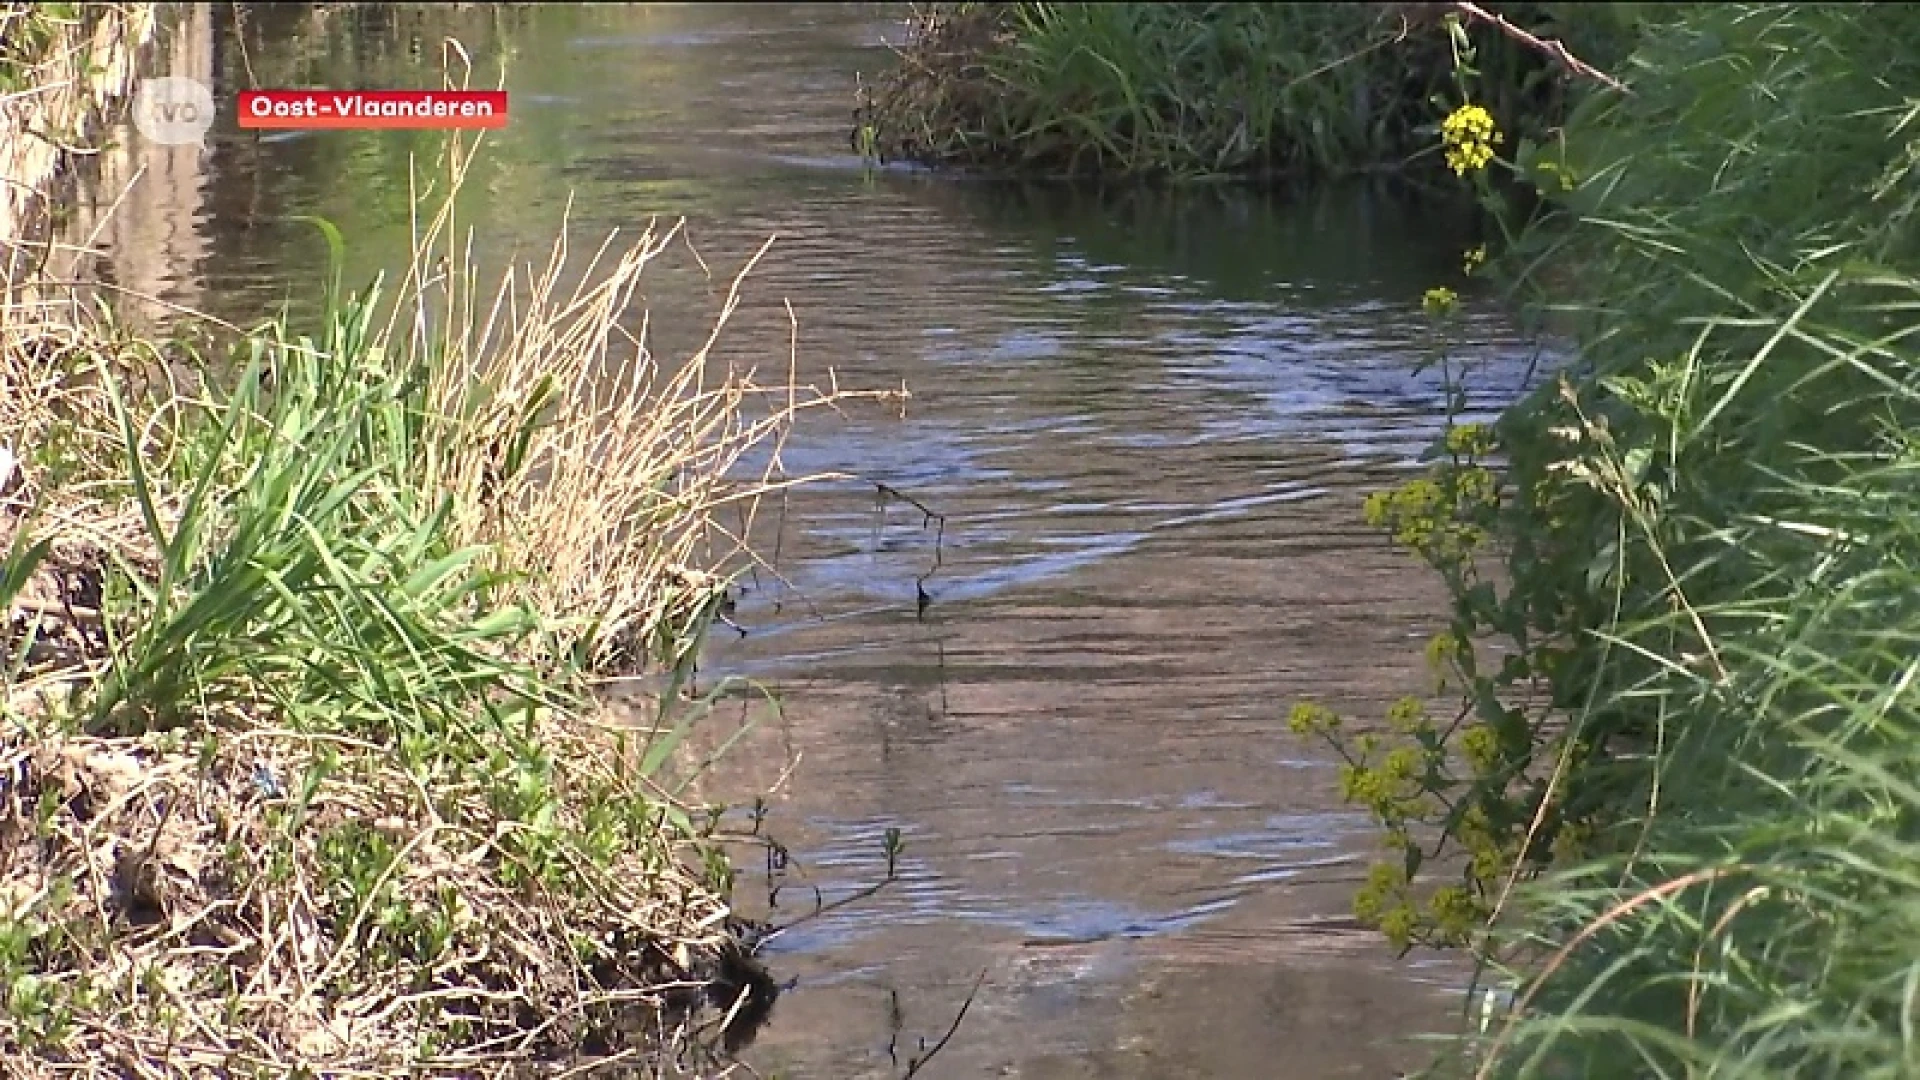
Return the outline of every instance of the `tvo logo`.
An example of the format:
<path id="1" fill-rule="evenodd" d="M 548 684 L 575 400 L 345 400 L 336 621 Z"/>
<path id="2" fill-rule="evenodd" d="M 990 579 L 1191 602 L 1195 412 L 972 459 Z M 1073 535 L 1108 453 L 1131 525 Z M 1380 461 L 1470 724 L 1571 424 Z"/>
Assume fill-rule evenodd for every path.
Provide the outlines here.
<path id="1" fill-rule="evenodd" d="M 132 109 L 132 122 L 144 138 L 158 145 L 199 145 L 214 123 L 216 112 L 212 91 L 207 85 L 194 79 L 179 77 L 163 77 L 142 80 L 137 89 Z"/>

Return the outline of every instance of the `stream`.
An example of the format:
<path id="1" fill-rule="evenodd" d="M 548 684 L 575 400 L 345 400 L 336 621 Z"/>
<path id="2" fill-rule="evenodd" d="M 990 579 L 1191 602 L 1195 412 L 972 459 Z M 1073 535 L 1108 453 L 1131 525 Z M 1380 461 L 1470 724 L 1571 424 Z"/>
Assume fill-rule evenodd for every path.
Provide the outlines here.
<path id="1" fill-rule="evenodd" d="M 1224 188 L 1088 190 L 863 167 L 847 146 L 854 79 L 883 70 L 905 28 L 894 4 L 533 6 L 507 16 L 474 4 L 452 19 L 489 80 L 504 57 L 512 115 L 477 164 L 464 205 L 483 254 L 541 258 L 568 213 L 579 245 L 682 216 L 701 259 L 665 257 L 643 286 L 656 353 L 697 348 L 738 269 L 772 236 L 719 348 L 731 361 L 783 372 L 794 330 L 802 380 L 912 392 L 909 402 L 812 413 L 783 452 L 789 471 L 852 476 L 795 490 L 778 512 L 777 570 L 746 576 L 734 619 L 747 634 L 714 629 L 699 679 L 739 678 L 778 699 L 739 694 L 696 735 L 699 750 L 737 739 L 696 784 L 699 798 L 739 805 L 766 794 L 766 829 L 792 853 L 772 909 L 764 867 L 744 858 L 737 888 L 746 914 L 794 923 L 763 954 L 788 989 L 746 1060 L 764 1077 L 897 1077 L 947 1030 L 979 980 L 964 1021 L 921 1077 L 1388 1077 L 1425 1059 L 1412 1037 L 1453 1023 L 1465 977 L 1456 961 L 1393 953 L 1347 914 L 1377 843 L 1367 818 L 1340 803 L 1335 757 L 1287 731 L 1289 706 L 1307 696 L 1364 718 L 1430 686 L 1421 655 L 1446 600 L 1432 575 L 1361 521 L 1364 497 L 1406 476 L 1443 421 L 1442 375 L 1415 367 L 1432 343 L 1421 292 L 1458 281 L 1468 227 L 1362 187 L 1281 198 Z M 408 160 L 432 135 L 388 132 L 240 133 L 227 122 L 173 179 L 166 228 L 114 260 L 120 282 L 240 321 L 312 306 L 326 248 L 302 214 L 328 217 L 348 237 L 348 282 L 405 259 Z M 224 101 L 243 85 L 426 86 L 437 80 L 436 30 L 399 8 L 366 25 L 272 12 L 240 31 L 217 9 L 209 65 Z M 1452 332 L 1476 417 L 1489 417 L 1533 378 L 1534 350 L 1511 323 L 1470 304 Z M 880 879 L 889 828 L 904 840 L 898 881 L 855 903 L 803 917 Z"/>

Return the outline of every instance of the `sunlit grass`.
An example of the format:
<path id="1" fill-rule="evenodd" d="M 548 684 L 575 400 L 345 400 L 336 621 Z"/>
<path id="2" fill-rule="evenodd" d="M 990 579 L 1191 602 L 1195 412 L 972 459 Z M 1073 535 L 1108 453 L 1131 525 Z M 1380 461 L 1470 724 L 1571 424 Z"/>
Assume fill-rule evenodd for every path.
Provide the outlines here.
<path id="1" fill-rule="evenodd" d="M 1245 174 L 1266 178 L 1320 178 L 1438 163 L 1430 145 L 1432 99 L 1452 92 L 1451 52 L 1434 12 L 1389 5 L 1317 4 L 1264 5 L 1136 3 L 928 4 L 897 69 L 882 74 L 864 93 L 853 142 L 866 155 L 932 164 L 1049 173 L 1189 177 Z M 1500 111 L 1551 124 L 1563 105 L 1563 88 L 1534 54 L 1496 36 L 1487 38 L 1478 61 Z M 1513 17 L 1550 35 L 1574 30 L 1586 52 L 1602 52 L 1632 16 L 1616 5 L 1504 5 Z"/>
<path id="2" fill-rule="evenodd" d="M 1898 88 L 1911 84 L 1913 13 L 1887 7 L 1701 5 L 1645 41 L 1633 64 L 1633 94 L 1596 98 L 1567 128 L 1568 159 L 1584 182 L 1529 254 L 1572 268 L 1578 292 L 1555 297 L 1580 328 L 1581 367 L 1507 416 L 1500 430 L 1516 487 L 1503 538 L 1533 641 L 1566 637 L 1553 688 L 1560 712 L 1535 721 L 1539 745 L 1559 754 L 1552 806 L 1596 828 L 1508 898 L 1490 946 L 1516 1004 L 1490 1014 L 1470 1044 L 1466 1073 L 1498 1076 L 1897 1077 L 1920 1071 L 1914 1021 L 1920 970 L 1920 494 L 1920 275 L 1916 275 L 1913 105 Z"/>
<path id="3" fill-rule="evenodd" d="M 1651 730 L 1613 739 L 1616 779 L 1638 804 L 1616 822 L 1609 854 L 1563 868 L 1522 891 L 1516 910 L 1524 1021 L 1500 1037 L 1502 1075 L 1596 1075 L 1632 1062 L 1636 1075 L 1910 1075 L 1917 1059 L 1909 1022 L 1920 956 L 1912 931 L 1920 892 L 1920 759 L 1920 476 L 1920 448 L 1913 440 L 1920 369 L 1913 354 L 1859 346 L 1804 320 L 1802 342 L 1846 359 L 1848 370 L 1804 371 L 1799 392 L 1778 387 L 1768 407 L 1791 409 L 1810 400 L 1875 408 L 1888 422 L 1877 434 L 1780 446 L 1754 462 L 1727 512 L 1684 519 L 1690 495 L 1634 538 L 1677 559 L 1677 603 L 1599 628 L 1595 637 L 1636 658 L 1636 680 L 1600 706 L 1642 714 Z M 1674 403 L 1676 414 L 1706 416 L 1734 395 L 1697 369 L 1689 383 L 1703 391 Z M 1868 309 L 1920 302 L 1920 282 L 1884 282 L 1859 297 Z M 1857 374 L 1895 391 L 1843 399 L 1818 392 Z M 1719 564 L 1738 568 L 1738 576 L 1714 581 Z M 1577 722 L 1620 723 L 1599 712 Z"/>

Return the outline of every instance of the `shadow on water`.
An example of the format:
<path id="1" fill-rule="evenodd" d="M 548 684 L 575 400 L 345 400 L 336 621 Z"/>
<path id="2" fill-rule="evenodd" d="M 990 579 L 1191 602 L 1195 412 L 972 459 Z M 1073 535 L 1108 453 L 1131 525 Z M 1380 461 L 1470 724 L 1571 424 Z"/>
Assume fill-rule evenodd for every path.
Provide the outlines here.
<path id="1" fill-rule="evenodd" d="M 1074 184 L 965 178 L 936 186 L 929 199 L 1037 251 L 1068 244 L 1092 265 L 1120 272 L 1132 267 L 1152 274 L 1160 282 L 1195 282 L 1221 301 L 1271 302 L 1276 288 L 1304 297 L 1319 296 L 1328 304 L 1423 288 L 1456 275 L 1459 249 L 1476 241 L 1476 223 L 1466 207 L 1445 208 L 1412 200 L 1387 181 L 1358 181 L 1333 189 L 1263 192 L 1222 184 L 1185 187 Z"/>
<path id="2" fill-rule="evenodd" d="M 1284 729 L 1288 705 L 1306 695 L 1372 711 L 1428 687 L 1420 650 L 1445 602 L 1426 575 L 1359 521 L 1363 497 L 1402 476 L 1438 431 L 1446 402 L 1439 372 L 1415 370 L 1434 343 L 1420 293 L 1459 280 L 1469 223 L 1365 188 L 1281 198 L 1220 189 L 1088 191 L 859 168 L 844 152 L 853 78 L 889 62 L 898 9 L 854 4 L 565 6 L 412 8 L 316 27 L 310 6 L 216 41 L 221 85 L 432 85 L 438 36 L 460 35 L 489 84 L 504 64 L 514 110 L 462 197 L 483 260 L 542 257 L 566 209 L 584 239 L 682 214 L 714 277 L 686 258 L 651 269 L 645 286 L 655 352 L 680 353 L 703 340 L 730 277 L 771 234 L 779 237 L 721 343 L 725 362 L 785 367 L 796 309 L 802 379 L 913 390 L 906 413 L 858 412 L 808 424 L 782 451 L 788 469 L 857 477 L 801 489 L 761 514 L 760 551 L 779 554 L 779 573 L 750 574 L 732 617 L 748 634 L 714 633 L 701 676 L 750 675 L 782 704 L 707 725 L 687 751 L 704 757 L 758 720 L 698 782 L 699 798 L 738 805 L 771 790 L 769 827 L 792 853 L 771 911 L 763 872 L 742 867 L 744 914 L 782 922 L 884 878 L 890 829 L 905 842 L 890 888 L 793 926 L 763 949 L 779 976 L 794 980 L 748 1057 L 764 1076 L 897 1076 L 921 1039 L 937 1040 L 984 970 L 967 1022 L 928 1075 L 1294 1077 L 1385 1074 L 1420 1058 L 1401 1038 L 1444 1022 L 1461 974 L 1443 962 L 1394 959 L 1344 914 L 1376 843 L 1364 818 L 1342 807 L 1334 762 Z M 171 267 L 170 296 L 245 322 L 283 304 L 310 310 L 323 245 L 300 213 L 332 218 L 352 241 L 347 280 L 363 283 L 406 251 L 409 156 L 432 157 L 431 135 L 328 131 L 273 138 L 218 128 L 188 220 L 199 256 Z M 1471 303 L 1450 333 L 1478 418 L 1511 400 L 1541 359 L 1513 326 Z"/>

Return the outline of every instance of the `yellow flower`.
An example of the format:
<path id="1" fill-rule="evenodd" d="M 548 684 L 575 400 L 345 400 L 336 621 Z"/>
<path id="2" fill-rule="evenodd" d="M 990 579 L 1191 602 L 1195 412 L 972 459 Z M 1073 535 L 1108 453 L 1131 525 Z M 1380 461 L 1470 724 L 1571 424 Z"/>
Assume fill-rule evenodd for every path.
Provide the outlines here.
<path id="1" fill-rule="evenodd" d="M 1445 434 L 1444 445 L 1449 453 L 1461 457 L 1472 457 L 1485 454 L 1493 448 L 1493 433 L 1488 425 L 1480 423 L 1461 423 L 1451 427 Z"/>
<path id="2" fill-rule="evenodd" d="M 1501 750 L 1498 733 L 1485 723 L 1476 723 L 1464 729 L 1459 744 L 1463 756 L 1479 776 L 1490 774 L 1500 764 Z"/>
<path id="3" fill-rule="evenodd" d="M 1459 296 L 1452 290 L 1445 287 L 1438 287 L 1427 290 L 1423 297 L 1423 307 L 1430 315 L 1441 316 L 1451 313 L 1457 306 Z"/>
<path id="4" fill-rule="evenodd" d="M 1471 275 L 1480 266 L 1484 264 L 1488 257 L 1487 247 L 1483 244 L 1466 251 L 1463 260 L 1463 269 L 1466 274 Z"/>
<path id="5" fill-rule="evenodd" d="M 1441 132 L 1447 164 L 1459 175 L 1482 169 L 1494 158 L 1494 147 L 1503 143 L 1503 136 L 1487 109 L 1477 105 L 1463 105 L 1442 121 Z"/>

